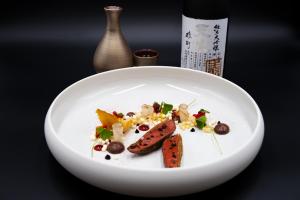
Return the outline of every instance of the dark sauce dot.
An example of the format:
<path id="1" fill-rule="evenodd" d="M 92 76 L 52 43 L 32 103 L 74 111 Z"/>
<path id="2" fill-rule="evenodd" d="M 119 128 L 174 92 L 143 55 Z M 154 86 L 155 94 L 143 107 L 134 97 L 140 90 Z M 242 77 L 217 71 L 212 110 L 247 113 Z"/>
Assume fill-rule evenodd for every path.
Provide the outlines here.
<path id="1" fill-rule="evenodd" d="M 195 129 L 193 128 L 189 131 L 194 132 L 195 132 Z"/>
<path id="2" fill-rule="evenodd" d="M 215 126 L 214 131 L 218 134 L 223 135 L 229 133 L 230 129 L 228 125 L 224 123 L 218 122 L 219 123 Z"/>
<path id="3" fill-rule="evenodd" d="M 110 160 L 111 158 L 111 156 L 107 154 L 105 157 L 106 160 Z"/>
<path id="4" fill-rule="evenodd" d="M 122 144 L 124 143 L 118 142 L 114 141 L 116 142 L 111 142 L 107 147 L 107 151 L 112 154 L 117 154 L 122 153 L 125 149 L 124 145 Z"/>
<path id="5" fill-rule="evenodd" d="M 136 128 L 135 133 L 138 134 L 139 132 L 138 128 L 137 130 Z"/>

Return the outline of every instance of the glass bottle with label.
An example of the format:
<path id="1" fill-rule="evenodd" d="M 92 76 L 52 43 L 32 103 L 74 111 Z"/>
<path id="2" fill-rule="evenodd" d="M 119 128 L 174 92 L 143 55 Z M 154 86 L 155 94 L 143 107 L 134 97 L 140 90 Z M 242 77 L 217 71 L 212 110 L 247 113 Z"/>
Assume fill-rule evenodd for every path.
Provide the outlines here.
<path id="1" fill-rule="evenodd" d="M 208 72 L 219 76 L 223 75 L 226 42 L 227 38 L 228 23 L 227 0 L 184 0 L 182 20 L 182 42 L 181 63 L 181 67 L 199 70 Z"/>

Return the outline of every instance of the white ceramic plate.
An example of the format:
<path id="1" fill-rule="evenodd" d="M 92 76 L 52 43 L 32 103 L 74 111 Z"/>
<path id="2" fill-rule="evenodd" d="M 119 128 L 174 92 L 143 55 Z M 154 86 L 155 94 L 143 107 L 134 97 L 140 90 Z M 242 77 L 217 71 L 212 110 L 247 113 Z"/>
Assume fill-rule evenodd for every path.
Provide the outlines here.
<path id="1" fill-rule="evenodd" d="M 172 67 L 137 67 L 115 70 L 95 75 L 79 81 L 67 88 L 54 100 L 48 111 L 45 122 L 45 133 L 48 146 L 59 163 L 77 177 L 91 184 L 110 191 L 137 196 L 173 196 L 202 191 L 227 181 L 245 169 L 251 162 L 258 152 L 262 143 L 264 132 L 264 122 L 260 111 L 254 100 L 241 88 L 227 80 L 204 72 Z M 212 135 L 200 132 L 181 131 L 178 126 L 176 133 L 182 134 L 184 147 L 183 152 L 182 167 L 174 169 L 163 168 L 162 156 L 160 150 L 144 156 L 135 156 L 127 151 L 118 155 L 112 155 L 112 160 L 104 160 L 106 153 L 97 151 L 91 158 L 91 144 L 90 135 L 100 123 L 94 110 L 100 108 L 111 112 L 115 110 L 120 112 L 139 111 L 142 104 L 165 101 L 173 104 L 188 103 L 194 100 L 195 104 L 188 110 L 194 113 L 201 108 L 209 110 L 217 119 L 230 125 L 231 131 L 226 135 L 216 135 L 222 154 L 212 139 Z M 143 135 L 135 134 L 133 129 L 127 136 L 125 142 L 126 147 Z"/>

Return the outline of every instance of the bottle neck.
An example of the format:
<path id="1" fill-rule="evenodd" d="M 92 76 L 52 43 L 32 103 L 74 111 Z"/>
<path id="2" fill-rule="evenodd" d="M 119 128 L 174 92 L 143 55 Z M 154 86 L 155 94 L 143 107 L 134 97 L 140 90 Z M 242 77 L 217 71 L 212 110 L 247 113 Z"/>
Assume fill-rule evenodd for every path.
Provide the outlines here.
<path id="1" fill-rule="evenodd" d="M 119 17 L 121 12 L 121 10 L 105 10 L 106 12 L 107 23 L 106 30 L 109 31 L 119 31 L 120 29 L 120 21 Z"/>

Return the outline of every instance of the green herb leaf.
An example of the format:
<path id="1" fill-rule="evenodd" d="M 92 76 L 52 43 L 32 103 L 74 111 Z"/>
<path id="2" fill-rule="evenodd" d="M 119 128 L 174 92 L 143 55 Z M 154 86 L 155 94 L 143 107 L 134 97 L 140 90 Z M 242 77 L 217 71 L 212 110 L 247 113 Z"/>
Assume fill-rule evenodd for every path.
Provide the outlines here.
<path id="1" fill-rule="evenodd" d="M 102 127 L 100 127 L 96 128 L 97 135 L 98 134 L 99 134 L 100 138 L 104 140 L 109 139 L 113 136 L 113 132 Z"/>
<path id="2" fill-rule="evenodd" d="M 202 128 L 206 126 L 206 122 L 207 120 L 206 116 L 201 116 L 201 117 L 196 119 L 197 126 L 200 130 L 204 129 Z"/>
<path id="3" fill-rule="evenodd" d="M 163 114 L 167 114 L 170 110 L 171 112 L 173 108 L 173 105 L 172 104 L 168 104 L 164 102 L 162 102 L 161 107 L 161 111 Z"/>
<path id="4" fill-rule="evenodd" d="M 210 113 L 210 112 L 204 109 L 202 109 L 198 112 L 209 113 Z"/>

